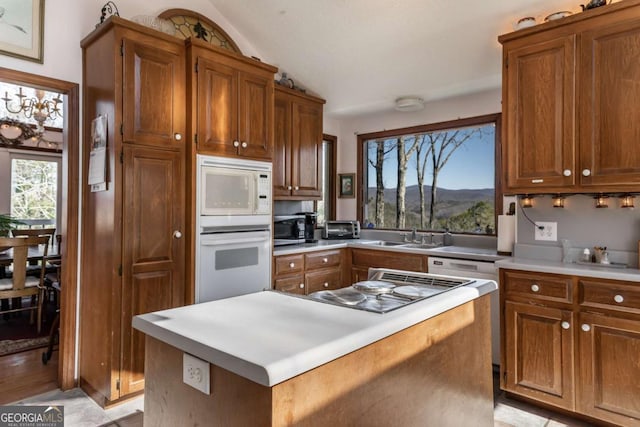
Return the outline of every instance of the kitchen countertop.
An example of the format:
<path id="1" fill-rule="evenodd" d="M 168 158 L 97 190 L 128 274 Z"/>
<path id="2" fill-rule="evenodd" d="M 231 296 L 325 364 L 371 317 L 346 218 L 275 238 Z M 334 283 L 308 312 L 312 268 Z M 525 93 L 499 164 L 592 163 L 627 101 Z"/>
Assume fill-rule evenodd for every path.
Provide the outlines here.
<path id="1" fill-rule="evenodd" d="M 519 258 L 508 258 L 496 262 L 496 267 L 500 268 L 560 274 L 582 276 L 607 279 L 640 282 L 640 270 L 631 268 L 618 268 L 599 264 L 588 265 L 572 263 L 566 263 L 542 260 Z"/>
<path id="2" fill-rule="evenodd" d="M 378 246 L 374 244 L 380 240 L 352 239 L 345 240 L 319 240 L 315 243 L 308 243 L 275 247 L 273 253 L 274 256 L 285 255 L 323 250 L 345 248 L 347 247 L 356 248 L 378 250 L 394 252 L 411 253 L 450 258 L 475 260 L 491 262 L 506 258 L 504 256 L 498 255 L 496 249 L 455 246 L 443 246 L 432 248 L 422 248 L 408 247 L 403 245 L 395 246 Z"/>
<path id="3" fill-rule="evenodd" d="M 148 335 L 204 360 L 265 386 L 272 386 L 340 357 L 497 289 L 496 282 L 479 280 L 469 285 L 457 288 L 384 314 L 380 314 L 322 303 L 303 297 L 289 295 L 275 291 L 266 291 L 141 315 L 133 317 L 133 327 Z"/>

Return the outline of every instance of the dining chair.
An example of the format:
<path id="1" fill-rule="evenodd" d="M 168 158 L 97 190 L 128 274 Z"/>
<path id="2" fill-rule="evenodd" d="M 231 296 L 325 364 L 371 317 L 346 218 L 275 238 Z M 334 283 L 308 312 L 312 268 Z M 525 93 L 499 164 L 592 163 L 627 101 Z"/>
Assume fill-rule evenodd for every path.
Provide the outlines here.
<path id="1" fill-rule="evenodd" d="M 11 230 L 13 237 L 46 236 L 48 239 L 48 243 L 53 247 L 55 239 L 55 228 L 41 228 L 37 229 L 15 229 Z M 32 262 L 27 267 L 27 275 L 37 277 L 40 273 L 40 265 Z"/>
<path id="2" fill-rule="evenodd" d="M 0 314 L 31 310 L 31 317 L 30 322 L 33 323 L 34 319 L 34 312 L 37 312 L 37 332 L 40 334 L 42 314 L 42 293 L 45 274 L 45 260 L 47 256 L 48 242 L 48 237 L 36 237 L 28 237 L 12 238 L 0 237 L 0 247 L 9 247 L 12 251 L 12 276 L 9 278 L 0 279 L 0 300 L 9 300 L 17 298 L 21 303 L 10 306 L 6 304 L 0 305 Z M 40 274 L 39 278 L 27 276 L 27 263 L 29 246 L 36 246 L 39 245 L 44 245 L 42 257 L 40 264 Z M 21 298 L 32 296 L 31 306 L 27 307 L 22 307 Z"/>

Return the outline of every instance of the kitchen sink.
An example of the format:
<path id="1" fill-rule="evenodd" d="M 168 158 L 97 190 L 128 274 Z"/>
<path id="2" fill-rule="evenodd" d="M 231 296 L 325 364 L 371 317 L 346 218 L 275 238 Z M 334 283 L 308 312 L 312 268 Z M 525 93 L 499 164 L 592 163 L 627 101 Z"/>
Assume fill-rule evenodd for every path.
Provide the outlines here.
<path id="1" fill-rule="evenodd" d="M 383 241 L 374 241 L 370 242 L 362 242 L 365 244 L 375 246 L 381 246 L 386 247 L 386 246 L 390 247 L 395 246 L 401 246 L 406 245 L 408 244 L 403 242 Z"/>
<path id="2" fill-rule="evenodd" d="M 439 247 L 443 246 L 442 245 L 441 243 L 408 243 L 403 245 L 403 247 L 411 248 L 426 249 L 431 249 Z"/>

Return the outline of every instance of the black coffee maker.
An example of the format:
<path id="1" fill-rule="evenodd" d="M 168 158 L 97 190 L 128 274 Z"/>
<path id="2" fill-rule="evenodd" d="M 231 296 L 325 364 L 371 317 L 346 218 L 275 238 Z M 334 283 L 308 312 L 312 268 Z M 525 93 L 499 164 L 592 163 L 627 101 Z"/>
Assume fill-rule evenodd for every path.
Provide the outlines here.
<path id="1" fill-rule="evenodd" d="M 305 219 L 305 224 L 304 235 L 306 243 L 313 243 L 318 242 L 314 235 L 317 222 L 317 213 L 313 212 L 300 212 L 296 215 L 304 215 Z"/>

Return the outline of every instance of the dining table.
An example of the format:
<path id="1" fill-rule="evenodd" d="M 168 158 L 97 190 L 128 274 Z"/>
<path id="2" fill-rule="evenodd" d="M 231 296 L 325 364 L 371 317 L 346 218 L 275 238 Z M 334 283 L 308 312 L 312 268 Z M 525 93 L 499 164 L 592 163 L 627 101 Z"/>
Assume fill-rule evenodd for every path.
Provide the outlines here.
<path id="1" fill-rule="evenodd" d="M 6 278 L 6 268 L 13 263 L 13 249 L 7 249 L 3 251 L 1 246 L 0 249 L 0 278 Z M 42 260 L 45 252 L 45 245 L 39 245 L 35 246 L 29 246 L 28 248 L 27 261 L 31 264 L 35 264 L 39 261 Z M 60 254 L 50 254 L 50 247 L 47 251 L 46 261 L 52 261 L 60 258 Z"/>

